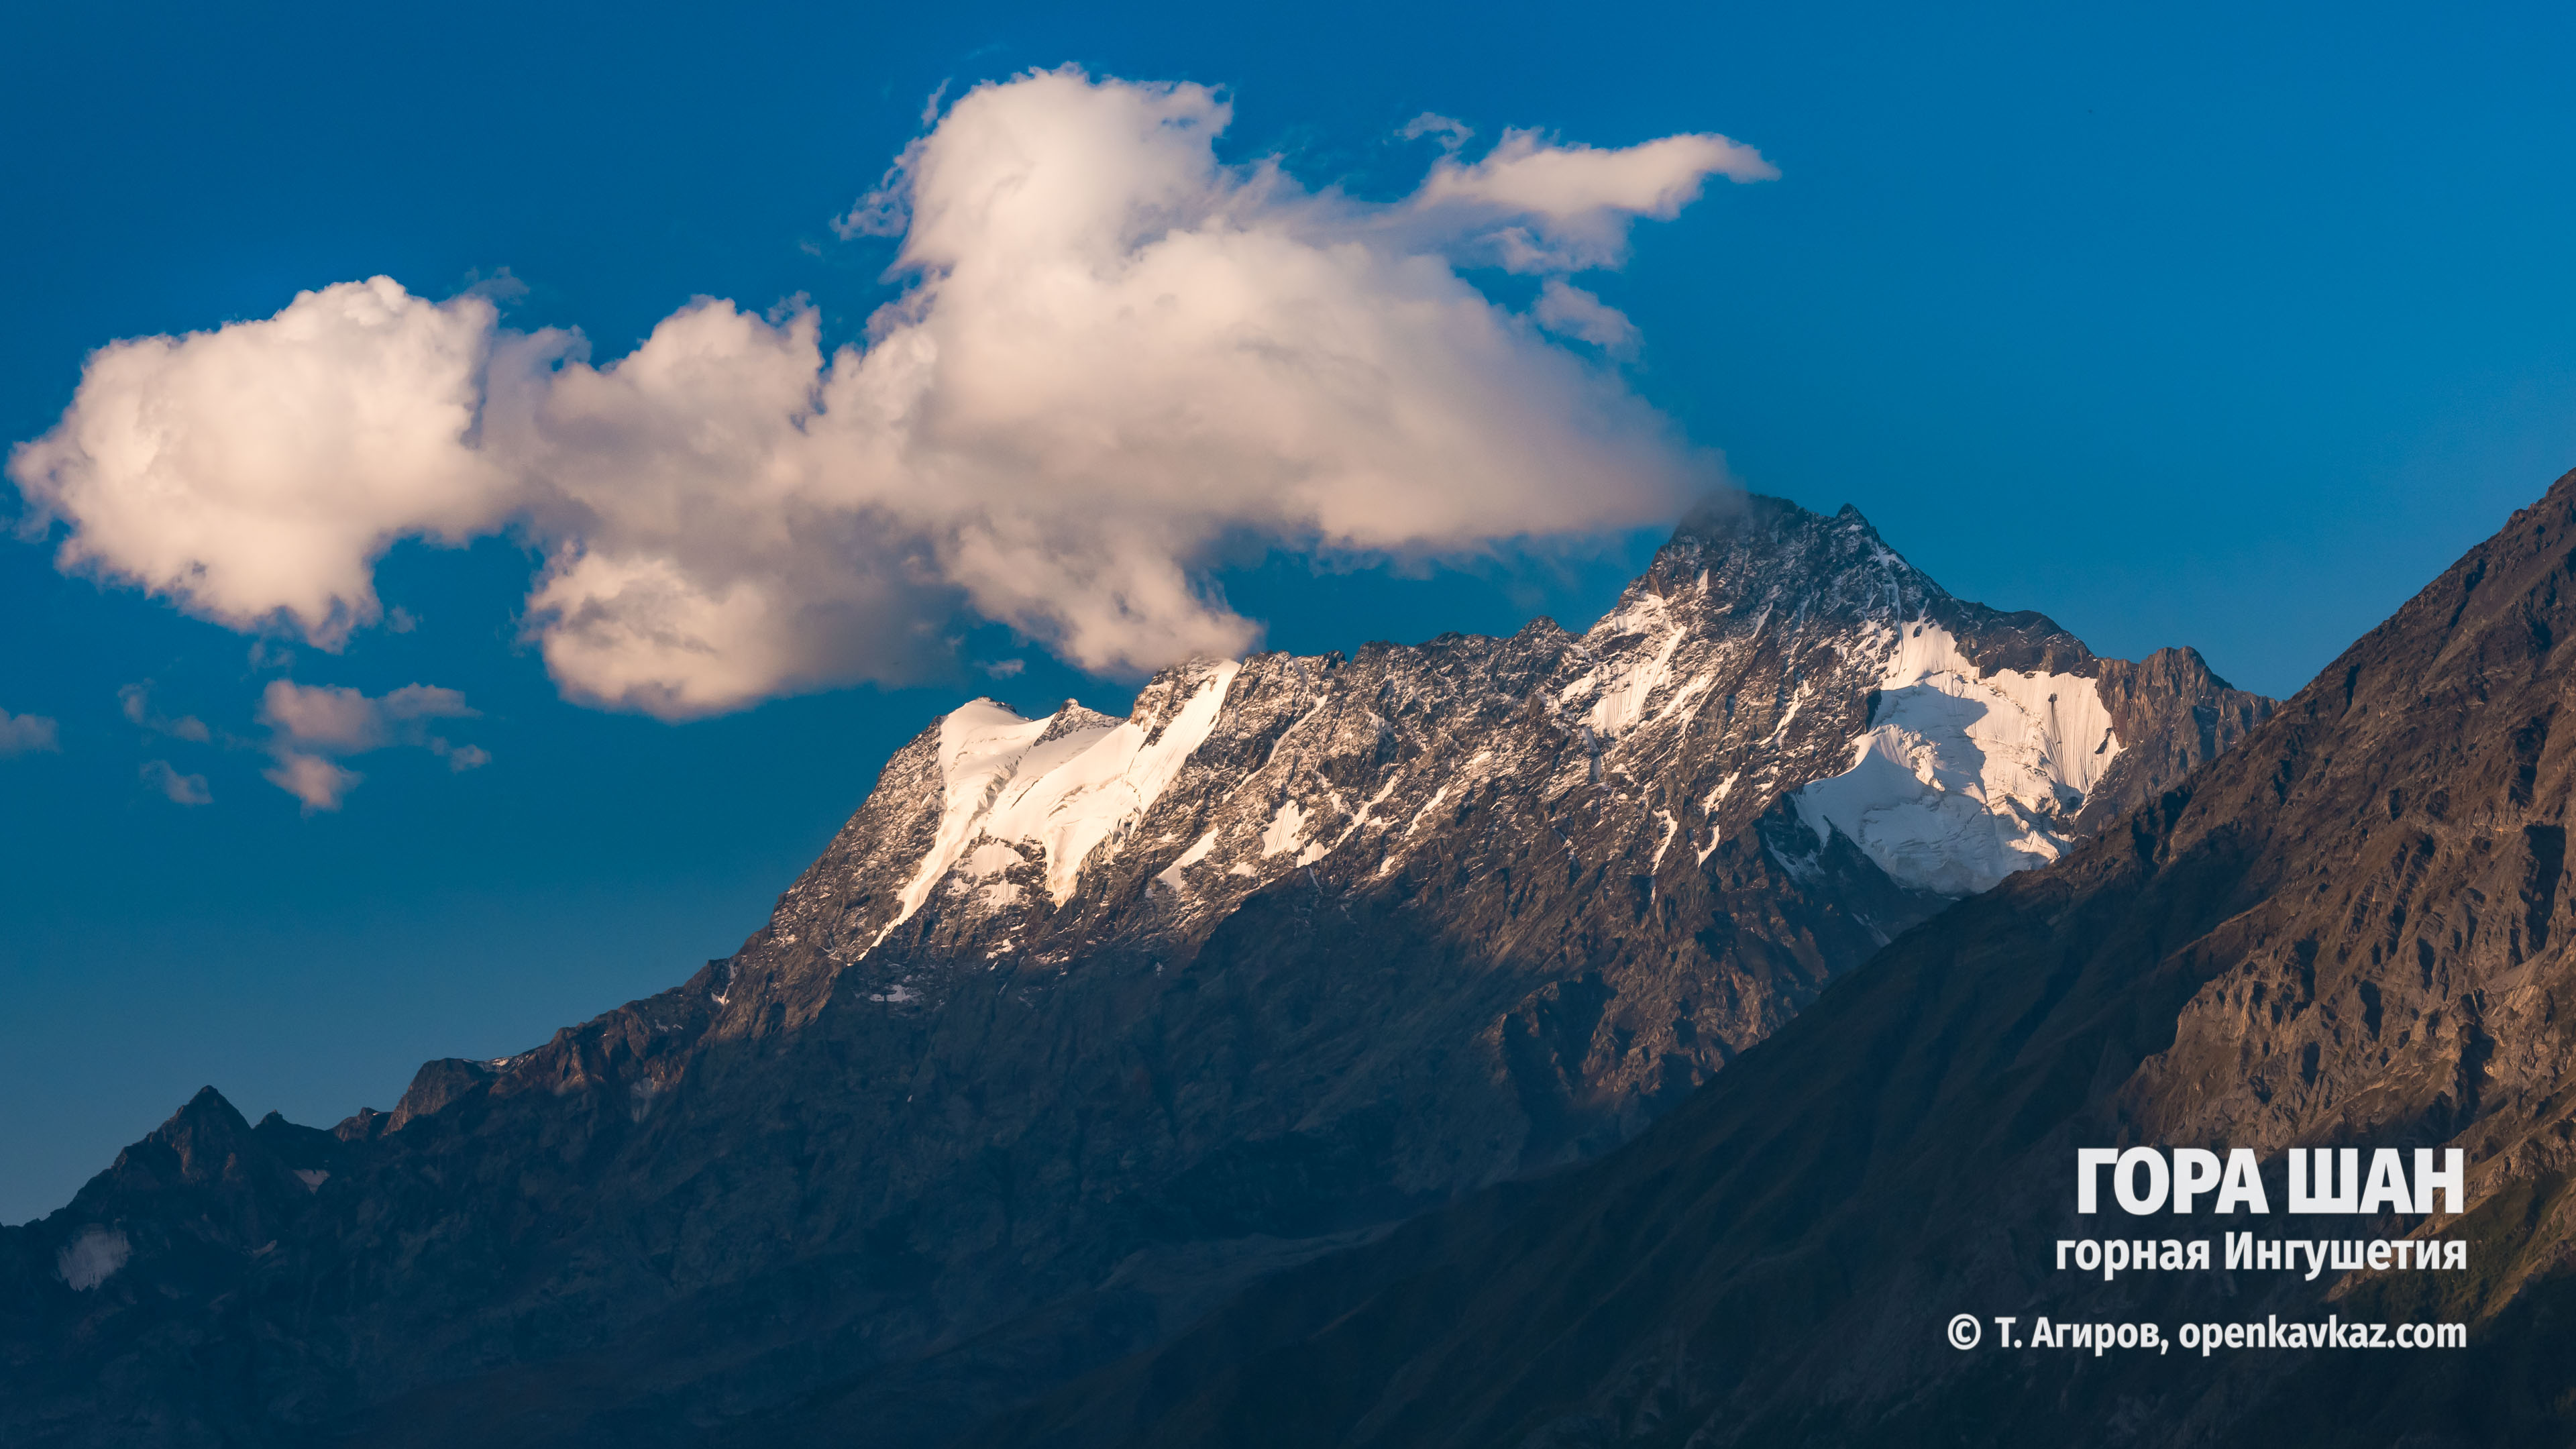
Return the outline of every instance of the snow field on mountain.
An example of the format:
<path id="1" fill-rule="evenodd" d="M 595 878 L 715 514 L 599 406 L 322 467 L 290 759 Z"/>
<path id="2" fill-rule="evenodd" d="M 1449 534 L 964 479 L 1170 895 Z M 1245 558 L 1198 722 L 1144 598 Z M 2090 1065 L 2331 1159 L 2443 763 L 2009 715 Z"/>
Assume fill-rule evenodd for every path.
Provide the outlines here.
<path id="1" fill-rule="evenodd" d="M 1641 590 L 1589 632 L 1595 637 L 1613 637 L 1632 632 L 1660 636 L 1651 655 L 1630 654 L 1617 668 L 1589 671 L 1560 692 L 1560 702 L 1571 703 L 1595 687 L 1599 691 L 1583 721 L 1605 739 L 1616 739 L 1645 717 L 1650 698 L 1671 679 L 1671 660 L 1689 631 L 1673 614 L 1663 597 Z"/>
<path id="2" fill-rule="evenodd" d="M 942 878 L 961 866 L 972 877 L 996 874 L 1025 859 L 1016 845 L 1037 846 L 1051 899 L 1059 905 L 1071 895 L 1083 863 L 1105 842 L 1114 842 L 1148 811 L 1213 728 L 1240 663 L 1229 661 L 1212 666 L 1158 735 L 1133 719 L 1046 736 L 1063 712 L 1032 721 L 989 699 L 975 700 L 945 716 L 940 727 L 941 816 L 931 845 L 899 895 L 900 911 L 876 939 L 913 915 Z M 996 897 L 1002 905 L 1017 895 Z"/>
<path id="3" fill-rule="evenodd" d="M 1821 844 L 1837 829 L 1900 882 L 1954 897 L 1983 892 L 2011 873 L 2054 861 L 2068 847 L 2068 820 L 2122 749 L 2094 680 L 2080 676 L 1999 670 L 1983 677 L 1947 630 L 1919 621 L 1895 633 L 1878 686 L 1882 693 L 1868 729 L 1854 741 L 1853 763 L 1845 772 L 1797 789 L 1790 798 Z"/>

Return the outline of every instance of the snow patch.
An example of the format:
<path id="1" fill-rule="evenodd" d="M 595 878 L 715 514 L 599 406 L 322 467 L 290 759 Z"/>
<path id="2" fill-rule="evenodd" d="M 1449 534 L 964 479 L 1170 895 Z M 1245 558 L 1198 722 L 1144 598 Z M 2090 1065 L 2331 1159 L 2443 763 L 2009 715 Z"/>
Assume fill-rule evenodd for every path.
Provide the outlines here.
<path id="1" fill-rule="evenodd" d="M 1292 850 L 1301 844 L 1305 818 L 1302 806 L 1293 799 L 1282 802 L 1261 834 L 1262 854 L 1265 858 Z"/>
<path id="2" fill-rule="evenodd" d="M 1714 812 L 1727 796 L 1741 775 L 1741 770 L 1729 774 L 1722 779 L 1704 802 L 1703 811 Z"/>
<path id="3" fill-rule="evenodd" d="M 1689 631 L 1670 618 L 1668 608 L 1661 596 L 1645 593 L 1597 625 L 1594 633 L 1660 633 L 1660 639 L 1651 657 L 1631 659 L 1604 679 L 1602 691 L 1584 721 L 1603 738 L 1615 740 L 1645 717 L 1648 701 L 1671 678 L 1671 659 Z"/>
<path id="4" fill-rule="evenodd" d="M 1803 786 L 1790 797 L 1820 843 L 1838 829 L 1898 881 L 1952 897 L 1983 892 L 2011 873 L 2053 861 L 2070 846 L 2069 820 L 2121 750 L 2095 682 L 2080 676 L 2002 670 L 1981 679 L 1947 630 L 1918 622 L 1895 634 L 1879 685 L 1880 700 L 1870 727 L 1854 741 L 1854 761 L 1844 773 Z"/>
<path id="5" fill-rule="evenodd" d="M 1201 862 L 1211 854 L 1217 841 L 1218 830 L 1212 827 L 1196 841 L 1190 848 L 1154 877 L 1155 881 L 1177 893 L 1186 891 L 1186 884 L 1183 873 L 1187 867 Z"/>
<path id="6" fill-rule="evenodd" d="M 1020 851 L 1008 844 L 989 840 L 966 854 L 958 869 L 968 877 L 978 879 L 1002 873 L 1024 861 Z"/>
<path id="7" fill-rule="evenodd" d="M 1704 702 L 1707 695 L 1712 691 L 1716 681 L 1714 675 L 1703 675 L 1689 680 L 1673 693 L 1664 706 L 1656 712 L 1655 719 L 1658 724 L 1689 712 L 1693 718 L 1696 714 L 1695 706 Z"/>
<path id="8" fill-rule="evenodd" d="M 1444 782 L 1414 815 L 1408 823 L 1403 838 L 1408 839 L 1443 801 L 1449 790 L 1449 785 Z"/>
<path id="9" fill-rule="evenodd" d="M 311 1191 L 317 1192 L 323 1183 L 328 1180 L 330 1174 L 327 1170 L 315 1169 L 296 1169 L 293 1174 Z"/>
<path id="10" fill-rule="evenodd" d="M 1794 693 L 1786 710 L 1766 737 L 1766 741 L 1784 737 L 1810 695 L 1812 685 L 1801 684 Z"/>
<path id="11" fill-rule="evenodd" d="M 1364 802 L 1360 809 L 1333 844 L 1336 849 L 1371 822 L 1373 811 L 1394 791 L 1401 777 L 1391 776 L 1374 795 Z"/>

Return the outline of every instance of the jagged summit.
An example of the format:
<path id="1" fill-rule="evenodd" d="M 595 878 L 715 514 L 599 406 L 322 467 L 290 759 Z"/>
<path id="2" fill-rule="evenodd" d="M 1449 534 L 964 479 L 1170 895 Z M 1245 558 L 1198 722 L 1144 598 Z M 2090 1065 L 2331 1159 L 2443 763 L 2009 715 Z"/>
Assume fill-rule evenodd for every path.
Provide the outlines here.
<path id="1" fill-rule="evenodd" d="M 2221 684 L 2189 654 L 2102 661 L 2042 616 L 2002 614 L 1946 595 L 1849 510 L 1827 518 L 1772 498 L 1695 513 L 1602 619 L 1577 635 L 1541 619 L 1511 635 L 1194 663 L 1150 679 L 1123 720 L 1071 703 L 1037 720 L 977 699 L 930 723 L 889 761 L 867 800 L 738 952 L 681 983 L 500 1060 L 430 1062 L 398 1104 L 273 1148 L 277 1251 L 236 1265 L 250 1305 L 326 1303 L 220 1394 L 177 1358 L 125 1385 L 198 1384 L 197 1423 L 325 1425 L 360 1438 L 489 1439 L 494 1404 L 532 1393 L 564 1441 L 730 1425 L 761 1442 L 826 1442 L 865 1421 L 889 1444 L 932 1444 L 1054 1376 L 1158 1342 L 1228 1287 L 1514 1174 L 1595 1155 L 1633 1135 L 1799 1011 L 1827 982 L 1960 895 L 2054 858 L 2101 821 L 2224 748 L 2270 706 Z M 43 1257 L 108 1211 L 100 1198 L 23 1231 L 23 1286 L 65 1316 L 95 1305 Z M 141 1296 L 92 1343 L 139 1343 L 194 1311 Z M 149 1284 L 160 1260 L 139 1239 L 115 1285 Z M 511 1376 L 578 1356 L 580 1373 Z"/>
<path id="2" fill-rule="evenodd" d="M 1543 809 L 1612 810 L 1655 838 L 1648 874 L 1672 858 L 1704 864 L 1720 839 L 1816 781 L 1797 809 L 1813 840 L 1785 853 L 1811 859 L 1839 832 L 1902 889 L 1955 898 L 2055 856 L 2085 827 L 2219 748 L 2265 707 L 2182 659 L 2142 682 L 2131 665 L 2100 659 L 2041 614 L 2005 614 L 1953 598 L 1887 546 L 1854 508 L 1827 519 L 1781 499 L 1749 497 L 1692 515 L 1604 619 L 1578 637 L 1541 620 L 1506 640 L 1447 634 L 1422 646 L 1370 645 L 1355 658 L 1275 654 L 1164 671 L 1147 685 L 1125 723 L 1078 706 L 1030 722 L 987 700 L 963 706 L 898 754 L 877 796 L 782 904 L 764 943 L 783 956 L 778 979 L 810 980 L 868 960 L 1041 951 L 1055 916 L 1131 913 L 1135 932 L 1181 938 L 1262 888 L 1334 855 L 1363 879 L 1398 871 L 1428 812 L 1467 792 L 1506 786 Z M 898 972 L 874 994 L 914 1002 L 922 986 Z"/>

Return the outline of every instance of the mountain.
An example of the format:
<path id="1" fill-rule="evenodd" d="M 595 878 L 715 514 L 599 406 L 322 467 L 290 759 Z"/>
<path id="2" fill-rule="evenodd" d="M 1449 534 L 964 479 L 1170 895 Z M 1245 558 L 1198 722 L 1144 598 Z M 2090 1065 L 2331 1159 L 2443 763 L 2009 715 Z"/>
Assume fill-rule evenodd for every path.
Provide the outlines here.
<path id="1" fill-rule="evenodd" d="M 1475 1196 L 1368 1245 L 1265 1279 L 1162 1351 L 1119 1365 L 991 1431 L 994 1444 L 1795 1445 L 2116 1442 L 2139 1445 L 2561 1445 L 2576 1441 L 2576 1026 L 2576 915 L 2565 855 L 2576 731 L 2559 727 L 2576 675 L 2576 474 L 2570 474 L 2353 647 L 2237 746 L 2068 853 L 1906 934 L 1634 1143 L 1594 1164 Z M 2263 1161 L 2271 1216 L 2080 1215 L 2078 1148 L 2247 1148 Z M 1994 1316 L 2061 1324 L 2276 1325 L 2464 1323 L 2465 1349 L 2266 1348 L 2200 1354 L 1999 1346 Z M 2059 1240 L 2210 1239 L 2241 1229 L 2264 1239 L 2459 1242 L 2463 1265 L 2230 1266 L 2117 1274 L 2059 1269 Z M 2463 1210 L 2288 1216 L 2287 1149 L 2463 1151 Z M 1984 1346 L 1957 1352 L 1942 1336 L 1954 1312 L 1981 1317 Z"/>
<path id="2" fill-rule="evenodd" d="M 0 1232 L 0 1439 L 42 1444 L 242 1442 L 719 1443 L 942 1443 L 994 1411 L 1170 1338 L 1247 1283 L 1285 1273 L 1492 1184 L 1599 1156 L 1669 1112 L 1888 941 L 1964 897 L 2064 855 L 2263 722 L 2272 704 L 2220 682 L 2189 650 L 2105 661 L 2045 618 L 1955 600 L 1887 547 L 1854 510 L 1829 518 L 1757 497 L 1694 515 L 1601 622 L 1580 636 L 1540 619 L 1513 636 L 1199 664 L 1151 680 L 1123 721 L 1071 704 L 1038 720 L 977 700 L 899 750 L 858 812 L 737 954 L 504 1060 L 430 1062 L 391 1113 L 361 1112 L 329 1134 L 241 1118 L 209 1091 L 45 1221 Z"/>

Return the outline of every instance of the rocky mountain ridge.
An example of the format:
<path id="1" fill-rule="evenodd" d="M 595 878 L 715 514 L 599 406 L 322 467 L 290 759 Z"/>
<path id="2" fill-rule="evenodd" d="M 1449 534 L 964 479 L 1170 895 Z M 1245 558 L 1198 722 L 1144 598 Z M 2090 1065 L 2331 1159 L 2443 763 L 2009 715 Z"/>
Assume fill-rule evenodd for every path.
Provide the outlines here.
<path id="1" fill-rule="evenodd" d="M 1036 721 L 978 700 L 924 730 L 743 949 L 681 984 L 502 1060 L 430 1062 L 391 1113 L 362 1112 L 329 1134 L 241 1118 L 208 1093 L 44 1222 L 0 1232 L 10 1433 L 59 1444 L 358 1434 L 374 1442 L 819 1441 L 859 1417 L 887 1443 L 941 1443 L 999 1405 L 1170 1336 L 1229 1291 L 1504 1178 L 1593 1156 L 1636 1134 L 1887 941 L 1966 894 L 2056 857 L 2263 721 L 2271 704 L 2229 688 L 2187 651 L 2103 661 L 2048 620 L 1954 600 L 1887 547 L 1863 519 L 1749 498 L 1689 520 L 1603 621 L 1579 636 L 1540 619 L 1516 635 L 1203 664 L 1158 675 L 1123 721 L 1072 705 Z"/>

